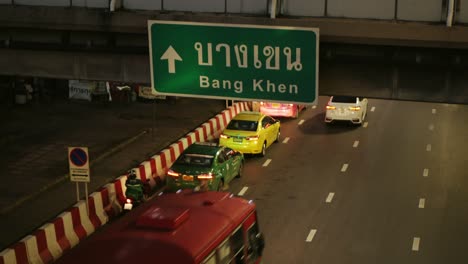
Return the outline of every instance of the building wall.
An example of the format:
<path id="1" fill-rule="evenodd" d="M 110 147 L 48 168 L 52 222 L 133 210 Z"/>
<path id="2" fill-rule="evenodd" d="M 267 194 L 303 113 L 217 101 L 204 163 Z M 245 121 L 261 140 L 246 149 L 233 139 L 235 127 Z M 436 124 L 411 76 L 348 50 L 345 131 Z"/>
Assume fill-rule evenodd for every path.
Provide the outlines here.
<path id="1" fill-rule="evenodd" d="M 383 19 L 393 19 L 395 11 L 395 0 L 327 0 L 327 15 L 333 17 L 358 18 Z"/>
<path id="2" fill-rule="evenodd" d="M 199 0 L 195 1 L 191 0 L 173 0 L 167 1 L 167 0 L 163 2 L 164 10 L 173 11 L 180 11 L 203 12 L 209 12 L 224 13 L 225 9 L 225 1 L 215 0 Z"/>
<path id="3" fill-rule="evenodd" d="M 401 20 L 414 21 L 427 21 L 434 22 L 445 21 L 446 15 L 442 13 L 442 5 L 443 1 L 439 0 L 398 0 L 397 19 Z"/>
<path id="4" fill-rule="evenodd" d="M 326 0 L 283 0 L 282 6 L 283 14 L 290 16 L 304 16 L 323 17 L 325 14 L 325 8 Z"/>
<path id="5" fill-rule="evenodd" d="M 15 5 L 26 5 L 45 6 L 70 6 L 70 0 L 15 0 L 13 1 L 9 0 L 4 2 L 14 2 Z"/>
<path id="6" fill-rule="evenodd" d="M 459 22 L 464 23 L 468 23 L 468 1 L 464 0 L 458 0 L 459 2 L 460 11 L 457 13 L 456 17 L 456 21 Z"/>
<path id="7" fill-rule="evenodd" d="M 371 19 L 392 20 L 394 19 L 408 21 L 437 22 L 446 21 L 446 7 L 448 0 L 277 0 L 280 13 L 289 16 L 308 17 L 364 18 Z M 272 0 L 150 0 L 117 0 L 126 10 L 140 10 L 198 12 L 244 14 L 250 14 L 268 16 Z M 109 8 L 109 0 L 0 0 L 0 4 L 42 6 L 69 6 L 95 8 Z M 459 9 L 455 15 L 455 22 L 468 23 L 468 1 L 456 0 Z"/>
<path id="8" fill-rule="evenodd" d="M 266 14 L 267 12 L 267 8 L 268 2 L 271 0 L 258 0 L 254 1 L 250 0 L 227 0 L 227 12 L 230 13 L 256 14 Z"/>
<path id="9" fill-rule="evenodd" d="M 144 0 L 123 0 L 122 2 L 123 8 L 127 9 L 136 10 L 160 10 L 162 5 L 162 0 L 150 0 L 152 1 Z"/>

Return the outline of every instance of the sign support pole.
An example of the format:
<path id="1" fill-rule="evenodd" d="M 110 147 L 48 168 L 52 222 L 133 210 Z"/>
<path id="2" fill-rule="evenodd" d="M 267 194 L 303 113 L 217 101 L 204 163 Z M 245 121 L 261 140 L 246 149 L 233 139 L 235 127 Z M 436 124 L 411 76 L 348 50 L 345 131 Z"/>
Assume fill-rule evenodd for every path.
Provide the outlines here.
<path id="1" fill-rule="evenodd" d="M 83 183 L 85 184 L 85 197 L 86 207 L 88 216 L 89 218 L 89 210 L 88 195 L 88 184 L 87 182 Z"/>
<path id="2" fill-rule="evenodd" d="M 76 182 L 76 189 L 77 201 L 78 203 L 80 199 L 79 188 L 79 182 Z"/>
<path id="3" fill-rule="evenodd" d="M 156 127 L 155 129 L 156 115 L 156 99 L 153 99 L 153 115 L 152 130 L 152 138 L 155 139 L 155 131 Z"/>

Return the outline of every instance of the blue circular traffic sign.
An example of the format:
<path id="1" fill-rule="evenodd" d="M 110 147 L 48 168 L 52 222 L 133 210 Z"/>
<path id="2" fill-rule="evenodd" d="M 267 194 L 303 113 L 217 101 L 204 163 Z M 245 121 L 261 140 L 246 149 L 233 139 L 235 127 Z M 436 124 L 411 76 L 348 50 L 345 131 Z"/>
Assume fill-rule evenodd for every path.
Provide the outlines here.
<path id="1" fill-rule="evenodd" d="M 72 164 L 78 167 L 80 167 L 86 164 L 88 160 L 88 158 L 87 154 L 83 149 L 79 148 L 75 148 L 70 151 L 70 156 L 69 158 Z"/>

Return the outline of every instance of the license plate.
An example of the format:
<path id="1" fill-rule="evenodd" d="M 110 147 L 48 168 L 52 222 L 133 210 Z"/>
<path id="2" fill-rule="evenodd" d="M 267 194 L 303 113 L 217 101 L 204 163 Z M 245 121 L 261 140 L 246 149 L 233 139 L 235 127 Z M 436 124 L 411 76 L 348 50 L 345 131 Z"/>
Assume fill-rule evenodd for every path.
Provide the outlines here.
<path id="1" fill-rule="evenodd" d="M 133 206 L 133 204 L 129 203 L 125 203 L 124 208 L 124 210 L 131 210 Z"/>
<path id="2" fill-rule="evenodd" d="M 183 175 L 183 180 L 186 181 L 193 181 L 193 176 L 185 175 Z"/>
<path id="3" fill-rule="evenodd" d="M 243 141 L 242 138 L 233 138 L 233 142 L 242 142 Z"/>
<path id="4" fill-rule="evenodd" d="M 280 106 L 280 104 L 278 103 L 273 103 L 272 106 L 274 108 L 279 108 Z"/>

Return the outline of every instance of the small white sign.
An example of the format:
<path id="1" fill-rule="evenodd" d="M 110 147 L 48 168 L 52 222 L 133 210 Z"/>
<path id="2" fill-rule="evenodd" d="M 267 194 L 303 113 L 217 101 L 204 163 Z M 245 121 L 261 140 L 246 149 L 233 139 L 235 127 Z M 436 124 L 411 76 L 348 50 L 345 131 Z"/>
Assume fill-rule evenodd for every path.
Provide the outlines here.
<path id="1" fill-rule="evenodd" d="M 91 101 L 92 97 L 92 94 L 96 87 L 96 82 L 89 81 L 69 80 L 69 98 L 72 99 L 81 99 L 89 101 Z"/>
<path id="2" fill-rule="evenodd" d="M 90 182 L 90 175 L 89 162 L 88 147 L 68 147 L 68 155 L 70 174 L 70 180 L 73 182 Z"/>
<path id="3" fill-rule="evenodd" d="M 166 99 L 166 96 L 164 95 L 157 95 L 152 87 L 144 86 L 139 86 L 138 93 L 139 96 L 146 99 Z"/>

